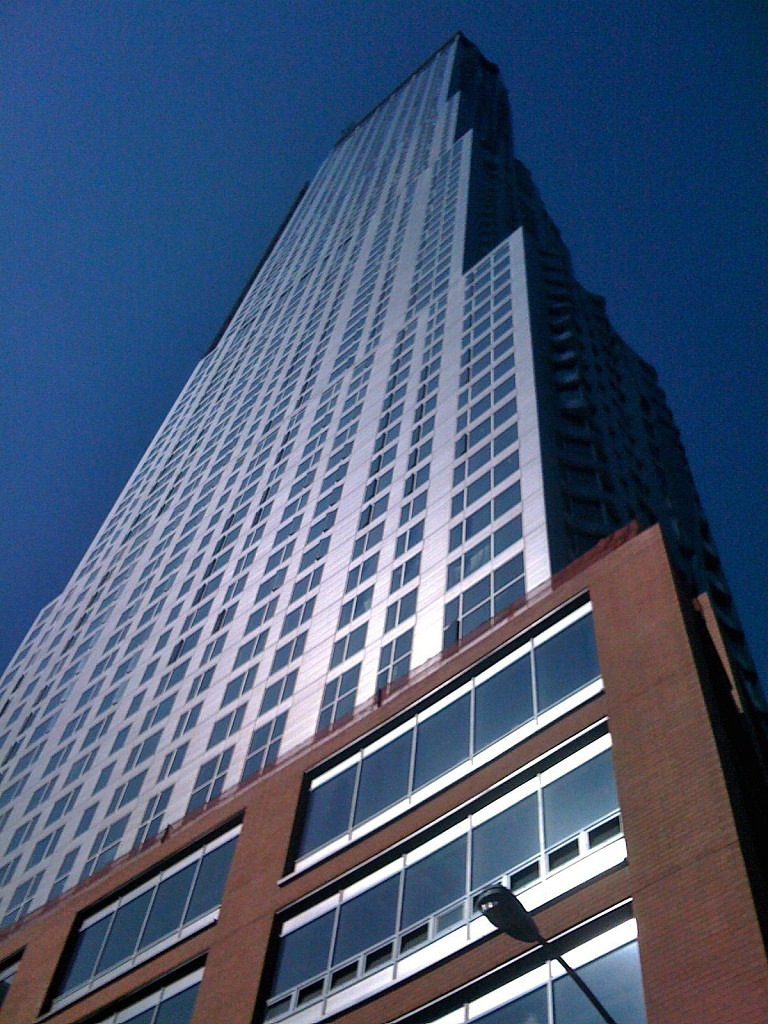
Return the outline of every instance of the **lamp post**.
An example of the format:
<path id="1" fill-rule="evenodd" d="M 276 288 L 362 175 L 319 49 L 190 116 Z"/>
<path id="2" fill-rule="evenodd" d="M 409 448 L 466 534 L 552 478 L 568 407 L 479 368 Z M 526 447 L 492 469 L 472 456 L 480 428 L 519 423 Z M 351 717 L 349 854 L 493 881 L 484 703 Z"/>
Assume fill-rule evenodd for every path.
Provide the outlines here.
<path id="1" fill-rule="evenodd" d="M 499 930 L 513 938 L 526 942 L 537 943 L 543 946 L 548 956 L 558 962 L 592 1004 L 607 1024 L 618 1024 L 588 986 L 570 966 L 553 949 L 550 942 L 542 936 L 532 916 L 512 892 L 504 886 L 497 884 L 489 887 L 478 894 L 474 902 L 475 909 L 479 911 Z"/>

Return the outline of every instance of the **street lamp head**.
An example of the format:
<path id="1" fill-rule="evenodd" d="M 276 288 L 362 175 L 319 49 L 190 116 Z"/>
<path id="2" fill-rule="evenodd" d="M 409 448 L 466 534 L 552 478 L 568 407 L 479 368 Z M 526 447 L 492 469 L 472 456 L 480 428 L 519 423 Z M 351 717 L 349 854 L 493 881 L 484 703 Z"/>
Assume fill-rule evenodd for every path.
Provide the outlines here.
<path id="1" fill-rule="evenodd" d="M 542 936 L 533 918 L 511 891 L 504 886 L 497 884 L 488 887 L 479 893 L 474 900 L 474 909 L 481 913 L 498 929 L 511 937 L 521 941 L 541 943 L 547 951 L 547 955 L 556 959 L 570 977 L 596 1009 L 606 1024 L 618 1024 L 583 979 L 578 974 L 550 945 L 548 941 Z"/>
<path id="2" fill-rule="evenodd" d="M 508 888 L 497 884 L 489 887 L 478 894 L 474 902 L 475 909 L 482 913 L 496 928 L 513 938 L 527 942 L 540 942 L 544 941 L 533 919 L 517 898 Z"/>

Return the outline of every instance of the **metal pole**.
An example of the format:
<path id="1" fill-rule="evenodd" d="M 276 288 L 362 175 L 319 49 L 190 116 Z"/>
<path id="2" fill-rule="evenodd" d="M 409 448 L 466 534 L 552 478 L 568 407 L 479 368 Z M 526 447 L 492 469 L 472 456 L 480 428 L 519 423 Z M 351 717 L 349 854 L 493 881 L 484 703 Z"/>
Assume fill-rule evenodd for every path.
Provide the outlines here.
<path id="1" fill-rule="evenodd" d="M 596 1009 L 606 1023 L 607 1024 L 617 1024 L 615 1018 L 609 1014 L 607 1010 L 585 982 L 581 978 L 573 968 L 571 968 L 561 956 L 554 953 L 548 940 L 542 938 L 542 944 L 549 957 L 556 960 L 562 967 Z"/>

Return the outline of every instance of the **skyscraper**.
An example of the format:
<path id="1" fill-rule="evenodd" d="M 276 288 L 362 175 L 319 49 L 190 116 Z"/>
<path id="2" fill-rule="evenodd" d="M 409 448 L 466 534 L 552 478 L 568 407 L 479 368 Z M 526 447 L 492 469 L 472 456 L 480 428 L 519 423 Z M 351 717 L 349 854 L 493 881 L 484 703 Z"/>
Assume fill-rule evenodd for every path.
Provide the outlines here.
<path id="1" fill-rule="evenodd" d="M 759 688 L 675 426 L 654 372 L 611 328 L 602 301 L 575 282 L 568 253 L 525 168 L 513 157 L 506 95 L 496 68 L 457 35 L 342 138 L 298 198 L 229 318 L 196 369 L 62 595 L 43 609 L 0 683 L 0 854 L 0 918 L 6 927 L 281 760 L 304 757 L 313 744 L 463 650 L 513 609 L 526 607 L 601 541 L 629 523 L 660 526 L 681 594 L 708 596 L 740 709 L 746 757 L 759 768 L 763 737 Z M 508 734 L 495 728 L 502 707 L 488 704 L 472 758 L 438 764 L 449 737 L 482 717 L 473 681 L 424 712 L 421 692 L 411 720 L 403 706 L 394 736 L 379 730 L 364 748 L 338 752 L 302 793 L 303 826 L 296 825 L 290 872 L 305 871 L 392 818 L 399 800 L 420 804 Z M 413 838 L 401 859 L 383 863 L 375 885 L 358 871 L 338 907 L 305 896 L 273 942 L 277 976 L 262 1001 L 266 1017 L 332 1014 L 316 995 L 339 986 L 334 965 L 351 960 L 361 919 L 380 914 L 400 873 L 416 881 L 421 859 L 441 879 L 456 870 L 444 842 L 439 864 Z M 532 699 L 542 724 L 581 707 L 599 693 L 590 604 L 572 593 L 565 607 L 503 657 L 510 666 L 537 665 Z M 578 824 L 594 846 L 619 834 L 608 727 L 593 723 L 571 747 L 571 798 L 599 790 L 594 824 Z M 105 981 L 93 963 L 81 978 L 79 957 L 89 928 L 106 928 L 132 896 L 83 918 L 70 965 L 61 969 L 48 1006 L 58 1011 Z M 216 892 L 216 857 L 230 858 L 239 825 L 196 844 L 172 879 L 212 863 L 209 891 Z M 472 811 L 471 831 L 492 878 L 492 832 L 517 803 L 506 796 Z M 570 777 L 550 754 L 535 790 L 544 808 Z M 399 748 L 433 721 L 433 750 L 402 769 Z M 335 935 L 329 981 L 312 981 L 314 954 L 330 942 Z M 575 664 L 578 683 L 559 692 L 561 660 Z M 421 926 L 406 891 L 396 912 L 417 929 Z M 496 678 L 484 647 L 477 679 Z M 378 753 L 381 774 L 364 778 L 358 762 L 372 766 Z M 627 852 L 612 841 L 610 870 Z M 197 978 L 156 1003 L 192 992 Z M 628 924 L 625 912 L 613 911 L 616 929 Z M 338 806 L 349 807 L 345 825 L 336 821 Z"/>

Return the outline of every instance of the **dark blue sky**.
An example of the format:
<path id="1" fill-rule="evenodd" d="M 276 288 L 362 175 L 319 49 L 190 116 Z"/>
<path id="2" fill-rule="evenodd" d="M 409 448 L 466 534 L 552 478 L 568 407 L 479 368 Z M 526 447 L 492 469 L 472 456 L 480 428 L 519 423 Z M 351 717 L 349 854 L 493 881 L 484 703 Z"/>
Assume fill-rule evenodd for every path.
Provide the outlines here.
<path id="1" fill-rule="evenodd" d="M 627 341 L 656 366 L 677 420 L 718 546 L 764 680 L 768 677 L 765 599 L 768 576 L 766 281 L 766 16 L 757 2 L 562 2 L 535 0 L 449 2 L 277 0 L 96 3 L 6 0 L 0 11 L 0 227 L 2 231 L 0 407 L 0 665 L 5 665 L 41 606 L 60 592 L 187 377 L 213 337 L 303 181 L 311 177 L 343 128 L 359 119 L 459 27 L 502 69 L 512 103 L 517 153 L 528 165 L 572 253 L 581 282 L 607 297 L 610 317 Z"/>

